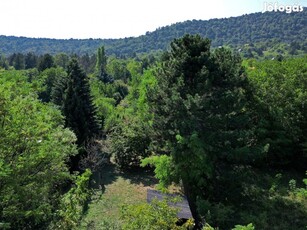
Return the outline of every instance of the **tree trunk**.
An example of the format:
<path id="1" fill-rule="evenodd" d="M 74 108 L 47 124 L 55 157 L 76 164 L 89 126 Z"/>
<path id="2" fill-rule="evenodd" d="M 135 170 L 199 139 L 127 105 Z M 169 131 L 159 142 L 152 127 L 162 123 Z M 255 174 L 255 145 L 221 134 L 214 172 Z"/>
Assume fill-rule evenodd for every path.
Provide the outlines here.
<path id="1" fill-rule="evenodd" d="M 202 229 L 203 224 L 200 216 L 197 210 L 196 199 L 196 197 L 194 193 L 193 194 L 193 189 L 191 185 L 190 187 L 188 182 L 183 181 L 183 186 L 184 192 L 187 198 L 188 203 L 190 207 L 191 213 L 194 219 L 195 224 L 194 229 L 197 230 Z"/>

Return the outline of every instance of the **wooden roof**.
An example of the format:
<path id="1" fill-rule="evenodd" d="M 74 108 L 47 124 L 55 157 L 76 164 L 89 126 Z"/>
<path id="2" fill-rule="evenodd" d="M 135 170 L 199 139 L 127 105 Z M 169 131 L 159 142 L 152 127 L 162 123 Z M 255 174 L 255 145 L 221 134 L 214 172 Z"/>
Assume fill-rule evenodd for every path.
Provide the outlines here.
<path id="1" fill-rule="evenodd" d="M 186 197 L 178 195 L 172 194 L 166 194 L 156 190 L 147 189 L 147 202 L 150 203 L 155 198 L 159 199 L 157 200 L 162 200 L 165 198 L 171 198 L 180 197 L 181 199 L 180 201 L 175 203 L 171 202 L 167 203 L 170 205 L 168 206 L 174 207 L 179 209 L 179 211 L 177 215 L 178 218 L 188 219 L 192 218 L 192 216 L 188 202 L 186 198 Z"/>

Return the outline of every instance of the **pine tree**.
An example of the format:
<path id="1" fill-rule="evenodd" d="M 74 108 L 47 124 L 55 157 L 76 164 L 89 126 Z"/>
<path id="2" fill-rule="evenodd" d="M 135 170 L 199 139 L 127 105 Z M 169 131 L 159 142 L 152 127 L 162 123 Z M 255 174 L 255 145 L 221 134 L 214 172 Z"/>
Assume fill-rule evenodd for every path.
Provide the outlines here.
<path id="1" fill-rule="evenodd" d="M 252 150 L 246 146 L 252 145 L 252 134 L 250 117 L 248 113 L 248 83 L 241 65 L 240 58 L 223 48 L 217 49 L 213 53 L 210 49 L 210 41 L 199 36 L 186 35 L 182 38 L 174 40 L 171 44 L 171 51 L 165 54 L 163 58 L 162 66 L 157 73 L 157 87 L 149 95 L 152 111 L 155 115 L 154 126 L 156 131 L 155 142 L 161 145 L 155 152 L 168 155 L 171 163 L 169 170 L 167 178 L 161 178 L 168 182 L 172 181 L 182 182 L 184 191 L 187 196 L 196 227 L 201 228 L 201 221 L 197 204 L 199 200 L 209 199 L 208 194 L 215 194 L 211 190 L 216 182 L 216 173 L 223 171 L 223 164 L 253 160 Z"/>
<path id="2" fill-rule="evenodd" d="M 66 126 L 71 128 L 76 133 L 78 140 L 79 144 L 83 143 L 88 139 L 93 136 L 99 133 L 99 124 L 96 117 L 96 109 L 93 104 L 93 100 L 90 94 L 90 89 L 88 79 L 84 72 L 81 69 L 76 59 L 73 59 L 68 67 L 68 71 L 67 88 L 66 88 L 63 100 L 63 112 L 66 118 Z"/>
<path id="3" fill-rule="evenodd" d="M 65 118 L 65 123 L 66 127 L 70 127 L 75 133 L 77 137 L 79 146 L 81 146 L 85 141 L 99 133 L 100 128 L 99 123 L 96 117 L 96 109 L 93 104 L 93 100 L 90 94 L 90 89 L 88 79 L 86 75 L 80 67 L 76 59 L 72 59 L 69 65 L 68 64 L 67 78 L 59 80 L 53 89 L 52 96 L 52 100 L 55 104 L 59 105 Z"/>
<path id="4" fill-rule="evenodd" d="M 65 77 L 56 79 L 54 85 L 51 90 L 51 102 L 52 102 L 56 105 L 60 107 L 61 111 L 63 111 L 63 99 L 68 80 L 67 76 Z"/>

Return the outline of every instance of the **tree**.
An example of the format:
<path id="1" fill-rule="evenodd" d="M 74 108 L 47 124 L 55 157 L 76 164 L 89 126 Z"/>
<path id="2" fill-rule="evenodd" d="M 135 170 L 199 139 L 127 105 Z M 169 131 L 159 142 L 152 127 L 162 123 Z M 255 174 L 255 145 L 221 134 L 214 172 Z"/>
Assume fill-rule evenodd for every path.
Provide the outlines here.
<path id="1" fill-rule="evenodd" d="M 116 163 L 122 168 L 128 169 L 129 168 L 138 167 L 141 160 L 149 155 L 148 148 L 150 144 L 150 135 L 151 129 L 148 124 L 139 119 L 141 117 L 132 118 L 134 117 L 123 118 L 124 120 L 123 122 L 119 121 L 116 125 L 110 137 L 111 141 L 111 152 L 114 156 Z"/>
<path id="2" fill-rule="evenodd" d="M 69 127 L 73 130 L 77 137 L 77 143 L 80 147 L 84 147 L 87 140 L 89 140 L 96 135 L 100 134 L 100 127 L 99 122 L 96 116 L 96 108 L 93 103 L 93 99 L 90 93 L 89 81 L 86 75 L 83 71 L 79 66 L 77 59 L 73 58 L 68 65 L 67 76 L 66 78 L 61 78 L 55 85 L 52 92 L 52 101 L 59 106 L 65 118 L 65 127 Z M 86 152 L 82 151 L 75 157 L 71 158 L 71 170 L 79 170 L 79 162 L 81 158 Z"/>
<path id="3" fill-rule="evenodd" d="M 270 145 L 269 151 L 267 155 L 267 163 L 271 166 L 291 166 L 297 169 L 306 170 L 307 157 L 306 156 L 306 150 L 304 146 L 307 142 L 306 132 L 307 128 L 306 116 L 307 112 L 306 102 L 307 98 L 307 76 L 306 72 L 307 68 L 306 62 L 307 56 L 300 58 L 287 59 L 280 61 L 275 60 L 257 61 L 250 63 L 248 70 L 248 76 L 251 83 L 255 89 L 254 94 L 259 106 L 258 113 L 261 120 L 261 125 L 259 134 L 259 138 Z"/>
<path id="4" fill-rule="evenodd" d="M 77 153 L 75 142 L 77 137 L 68 129 L 63 128 L 64 121 L 60 111 L 49 105 L 41 103 L 37 98 L 33 89 L 33 85 L 27 82 L 27 77 L 18 72 L 7 71 L 0 74 L 0 184 L 0 220 L 10 226 L 11 229 L 45 229 L 48 224 L 52 221 L 56 213 L 59 208 L 63 189 L 67 186 L 67 182 L 74 180 L 69 173 L 68 168 L 66 163 L 69 158 Z"/>
<path id="5" fill-rule="evenodd" d="M 143 75 L 135 74 L 132 78 L 129 93 L 125 99 L 116 108 L 115 115 L 113 115 L 112 129 L 112 133 L 109 135 L 111 147 L 111 151 L 114 156 L 115 161 L 121 168 L 126 168 L 139 166 L 141 160 L 149 156 L 150 152 L 148 150 L 151 142 L 152 124 L 153 115 L 149 113 L 148 101 L 146 93 L 149 88 L 153 88 L 155 84 L 155 76 L 152 74 L 153 70 L 146 70 Z M 105 127 L 111 126 L 110 125 L 107 118 Z M 119 89 L 123 89 L 121 86 Z"/>
<path id="6" fill-rule="evenodd" d="M 53 90 L 56 90 L 53 88 L 57 87 L 55 85 L 60 83 L 61 82 L 65 82 L 67 75 L 66 71 L 63 70 L 63 68 L 56 68 L 52 67 L 54 68 L 49 68 L 40 73 L 40 80 L 42 81 L 43 91 L 39 93 L 39 97 L 42 101 L 47 102 L 49 102 L 51 99 Z"/>
<path id="7" fill-rule="evenodd" d="M 41 57 L 40 58 L 38 66 L 38 70 L 40 71 L 44 71 L 45 69 L 50 68 L 55 66 L 54 64 L 54 60 L 52 56 L 50 54 L 46 54 Z"/>
<path id="8" fill-rule="evenodd" d="M 90 170 L 86 169 L 84 173 L 74 178 L 75 180 L 75 184 L 67 193 L 63 195 L 60 204 L 60 208 L 55 219 L 48 227 L 48 229 L 68 230 L 75 229 L 79 226 L 82 219 L 82 217 L 87 209 L 87 205 L 91 194 L 89 187 L 90 178 L 92 174 Z"/>
<path id="9" fill-rule="evenodd" d="M 96 71 L 98 79 L 105 83 L 113 83 L 114 81 L 114 80 L 107 72 L 107 58 L 105 54 L 105 50 L 103 46 L 99 48 L 98 49 L 97 53 L 96 66 Z"/>
<path id="10" fill-rule="evenodd" d="M 129 79 L 131 75 L 127 68 L 127 64 L 124 60 L 115 58 L 110 58 L 108 62 L 107 68 L 107 72 L 116 80 L 123 80 L 125 83 Z"/>
<path id="11" fill-rule="evenodd" d="M 55 55 L 54 60 L 55 65 L 56 65 L 63 68 L 64 69 L 66 69 L 69 63 L 69 59 L 70 59 L 68 55 L 64 53 L 59 53 Z"/>
<path id="12" fill-rule="evenodd" d="M 105 50 L 103 45 L 102 47 L 98 48 L 97 53 L 96 69 L 98 72 L 99 73 L 106 73 L 106 70 L 107 58 L 105 54 Z"/>
<path id="13" fill-rule="evenodd" d="M 38 64 L 38 58 L 34 53 L 30 52 L 26 54 L 25 59 L 25 68 L 27 69 L 36 68 Z"/>
<path id="14" fill-rule="evenodd" d="M 159 179 L 166 180 L 167 184 L 172 181 L 182 183 L 197 228 L 201 227 L 201 219 L 197 204 L 199 200 L 210 199 L 210 195 L 215 193 L 209 189 L 212 189 L 225 164 L 253 161 L 257 157 L 249 146 L 253 146 L 253 133 L 251 129 L 252 122 L 248 113 L 248 83 L 242 67 L 240 58 L 224 48 L 215 49 L 214 53 L 210 51 L 210 41 L 199 36 L 187 35 L 179 39 L 175 39 L 171 44 L 171 51 L 166 53 L 163 58 L 162 66 L 156 73 L 157 85 L 148 95 L 150 102 L 151 111 L 154 115 L 154 126 L 156 133 L 154 137 L 155 153 L 164 157 L 166 155 L 169 159 L 167 164 L 158 164 L 167 166 L 171 174 L 163 173 Z M 162 168 L 157 171 L 165 170 Z"/>
<path id="15" fill-rule="evenodd" d="M 81 145 L 87 140 L 100 132 L 99 122 L 96 117 L 96 109 L 93 103 L 92 97 L 90 93 L 90 89 L 88 79 L 84 72 L 80 67 L 76 59 L 72 59 L 68 66 L 67 77 L 64 81 L 60 79 L 60 83 L 58 85 L 58 89 L 54 89 L 52 101 L 59 105 L 65 117 L 65 126 L 70 128 L 76 133 L 78 140 L 78 144 Z"/>
<path id="16" fill-rule="evenodd" d="M 25 69 L 25 58 L 23 54 L 21 53 L 16 53 L 18 54 L 14 54 L 11 56 L 11 60 L 10 62 L 12 63 L 10 63 L 16 70 L 20 70 Z"/>
<path id="17" fill-rule="evenodd" d="M 5 56 L 0 53 L 0 67 L 6 70 L 9 68 L 8 63 Z"/>

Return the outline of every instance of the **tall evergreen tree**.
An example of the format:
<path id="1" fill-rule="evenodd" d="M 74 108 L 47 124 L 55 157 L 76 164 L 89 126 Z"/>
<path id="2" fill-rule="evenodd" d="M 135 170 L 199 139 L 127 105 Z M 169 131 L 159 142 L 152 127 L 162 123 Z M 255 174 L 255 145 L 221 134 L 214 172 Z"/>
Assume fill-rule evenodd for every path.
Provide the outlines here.
<path id="1" fill-rule="evenodd" d="M 154 143 L 160 143 L 159 148 L 154 152 L 162 154 L 161 162 L 155 166 L 163 165 L 163 168 L 157 168 L 157 172 L 166 171 L 159 174 L 163 184 L 167 184 L 173 181 L 182 183 L 185 194 L 188 200 L 197 229 L 202 227 L 198 204 L 200 200 L 210 200 L 209 194 L 216 194 L 211 190 L 220 176 L 224 164 L 235 162 L 244 162 L 255 158 L 252 151 L 247 145 L 253 145 L 252 141 L 251 121 L 248 112 L 247 88 L 248 83 L 241 65 L 240 59 L 228 50 L 221 48 L 213 52 L 210 51 L 210 41 L 199 36 L 186 35 L 182 38 L 174 40 L 171 44 L 171 51 L 164 55 L 162 66 L 157 73 L 157 86 L 148 96 L 154 116 L 154 125 L 156 132 Z M 157 158 L 144 162 L 155 164 Z M 168 156 L 167 161 L 164 154 Z"/>
<path id="2" fill-rule="evenodd" d="M 90 88 L 87 76 L 79 66 L 78 62 L 74 57 L 68 66 L 68 75 L 66 79 L 60 79 L 56 85 L 53 89 L 52 96 L 52 101 L 56 104 L 60 106 L 64 116 L 65 116 L 65 123 L 66 127 L 70 127 L 74 131 L 77 136 L 78 144 L 81 145 L 87 140 L 95 135 L 99 133 L 99 123 L 96 117 L 96 109 L 93 104 L 93 100 L 90 94 Z"/>

